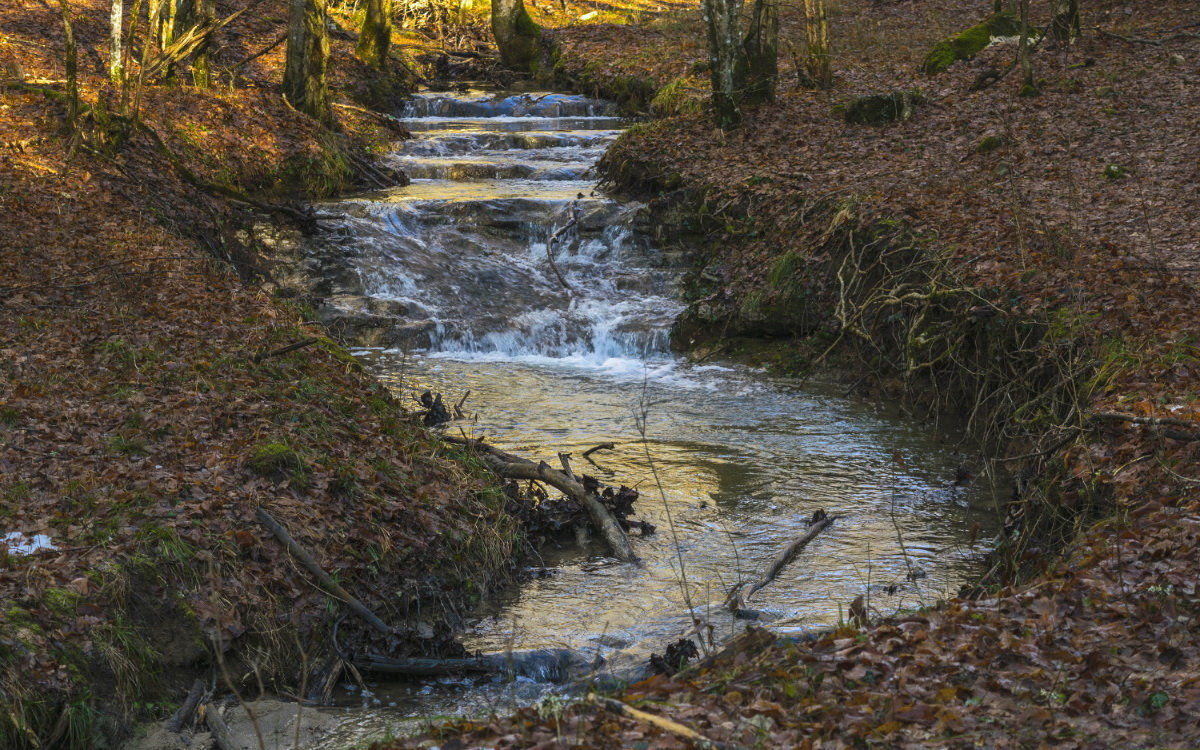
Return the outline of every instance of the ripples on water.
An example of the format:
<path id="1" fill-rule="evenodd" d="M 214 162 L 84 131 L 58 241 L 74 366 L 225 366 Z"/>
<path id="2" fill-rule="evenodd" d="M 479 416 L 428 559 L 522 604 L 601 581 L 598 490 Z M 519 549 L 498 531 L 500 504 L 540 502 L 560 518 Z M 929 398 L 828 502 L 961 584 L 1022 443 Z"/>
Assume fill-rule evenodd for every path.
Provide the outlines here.
<path id="1" fill-rule="evenodd" d="M 717 642 L 742 628 L 721 606 L 731 584 L 756 577 L 780 549 L 804 531 L 811 512 L 820 508 L 841 518 L 750 602 L 782 633 L 832 625 L 859 594 L 880 614 L 935 602 L 969 579 L 983 549 L 968 545 L 968 527 L 982 525 L 969 537 L 989 538 L 996 527 L 991 487 L 951 485 L 961 458 L 942 445 L 936 431 L 824 388 L 796 386 L 738 366 L 685 364 L 669 354 L 666 330 L 681 308 L 674 295 L 679 272 L 638 230 L 645 208 L 597 194 L 590 169 L 620 130 L 610 105 L 576 96 L 470 94 L 418 96 L 404 113 L 417 137 L 394 156 L 394 163 L 415 177 L 412 185 L 343 202 L 349 245 L 370 295 L 403 302 L 436 324 L 429 352 L 360 351 L 364 363 L 403 397 L 430 388 L 455 401 L 467 390 L 478 422 L 456 425 L 530 458 L 551 460 L 560 450 L 574 453 L 574 469 L 641 490 L 637 514 L 659 527 L 659 534 L 633 542 L 643 564 L 618 564 L 598 544 L 582 551 L 571 540 L 542 554 L 553 574 L 525 582 L 480 616 L 464 637 L 468 647 L 487 652 L 561 647 L 601 653 L 615 666 L 637 663 L 704 620 Z M 403 716 L 510 709 L 513 703 L 534 700 L 544 687 L 520 682 L 504 688 L 459 679 L 382 689 L 365 701 L 381 706 L 349 723 L 376 728 Z M 571 290 L 561 287 L 545 258 L 550 229 L 565 224 L 574 201 L 581 229 L 555 255 Z M 579 458 L 586 448 L 609 440 L 619 447 L 595 455 L 596 466 Z"/>

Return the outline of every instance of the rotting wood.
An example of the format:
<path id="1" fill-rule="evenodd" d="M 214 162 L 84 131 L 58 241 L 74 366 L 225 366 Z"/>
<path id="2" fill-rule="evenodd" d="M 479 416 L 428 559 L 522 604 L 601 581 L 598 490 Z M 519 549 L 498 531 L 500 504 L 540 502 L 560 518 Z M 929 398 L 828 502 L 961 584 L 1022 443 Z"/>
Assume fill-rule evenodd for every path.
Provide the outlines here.
<path id="1" fill-rule="evenodd" d="M 467 446 L 478 451 L 490 469 L 504 478 L 541 481 L 554 487 L 581 503 L 594 523 L 600 530 L 612 553 L 620 560 L 634 562 L 638 559 L 633 551 L 627 535 L 614 518 L 594 494 L 587 491 L 580 482 L 564 473 L 551 468 L 544 462 L 536 463 L 485 444 L 480 440 L 450 436 L 444 436 L 445 440 L 454 444 Z"/>
<path id="2" fill-rule="evenodd" d="M 196 678 L 184 702 L 164 725 L 167 730 L 174 733 L 178 733 L 190 723 L 205 693 L 205 685 L 202 679 Z"/>
<path id="3" fill-rule="evenodd" d="M 814 515 L 814 520 L 805 534 L 793 541 L 775 557 L 761 578 L 751 588 L 745 597 L 747 601 L 759 590 L 771 583 L 787 564 L 817 536 L 835 520 L 837 516 L 827 516 L 824 512 L 819 510 Z M 730 600 L 736 596 L 737 589 L 730 593 Z"/>
<path id="4" fill-rule="evenodd" d="M 409 658 L 395 659 L 372 655 L 368 655 L 353 660 L 353 665 L 360 670 L 376 673 L 419 677 L 440 676 L 471 673 L 483 673 L 488 674 L 500 671 L 499 667 L 491 660 L 478 657 L 454 658 Z"/>
<path id="5" fill-rule="evenodd" d="M 242 744 L 235 742 L 232 732 L 219 711 L 217 706 L 211 702 L 204 705 L 204 720 L 216 745 L 219 750 L 240 750 Z"/>
<path id="6" fill-rule="evenodd" d="M 588 696 L 588 701 L 605 709 L 636 721 L 646 723 L 692 743 L 701 748 L 718 750 L 730 746 L 709 739 L 683 724 L 634 708 L 618 700 L 591 693 Z"/>
<path id="7" fill-rule="evenodd" d="M 570 453 L 559 452 L 558 455 L 564 473 L 572 479 L 577 479 L 570 466 Z"/>
<path id="8" fill-rule="evenodd" d="M 381 619 L 328 575 L 305 549 L 299 546 L 283 526 L 278 523 L 261 505 L 256 510 L 257 518 L 287 549 L 317 580 L 320 587 L 328 594 L 344 602 L 354 612 L 377 631 L 388 636 L 393 632 Z"/>

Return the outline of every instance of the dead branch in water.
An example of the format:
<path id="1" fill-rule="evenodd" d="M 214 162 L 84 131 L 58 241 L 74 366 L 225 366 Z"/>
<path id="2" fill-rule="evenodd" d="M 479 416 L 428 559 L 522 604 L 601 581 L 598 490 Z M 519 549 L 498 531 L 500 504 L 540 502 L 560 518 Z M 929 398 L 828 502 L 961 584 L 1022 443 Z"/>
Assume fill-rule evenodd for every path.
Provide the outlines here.
<path id="1" fill-rule="evenodd" d="M 785 566 L 810 542 L 835 520 L 837 516 L 827 516 L 822 510 L 818 510 L 814 515 L 813 521 L 807 532 L 790 544 L 776 556 L 758 582 L 753 585 L 746 596 L 746 601 L 759 590 L 772 582 Z M 731 593 L 730 598 L 737 594 L 736 589 Z"/>
<path id="2" fill-rule="evenodd" d="M 547 257 L 551 268 L 562 286 L 569 291 L 573 291 L 572 287 L 565 279 L 558 268 L 554 258 L 554 251 L 556 244 L 560 242 L 563 235 L 572 228 L 578 225 L 578 198 L 569 204 L 570 219 L 565 225 L 555 230 L 550 236 L 546 244 Z"/>
<path id="3" fill-rule="evenodd" d="M 485 444 L 480 440 L 450 436 L 444 436 L 445 441 L 477 450 L 490 469 L 501 476 L 510 479 L 541 481 L 554 487 L 580 503 L 588 513 L 595 526 L 599 528 L 612 553 L 620 560 L 632 562 L 638 560 L 625 532 L 595 494 L 589 491 L 575 478 L 561 471 L 553 469 L 544 462 L 536 463 Z"/>

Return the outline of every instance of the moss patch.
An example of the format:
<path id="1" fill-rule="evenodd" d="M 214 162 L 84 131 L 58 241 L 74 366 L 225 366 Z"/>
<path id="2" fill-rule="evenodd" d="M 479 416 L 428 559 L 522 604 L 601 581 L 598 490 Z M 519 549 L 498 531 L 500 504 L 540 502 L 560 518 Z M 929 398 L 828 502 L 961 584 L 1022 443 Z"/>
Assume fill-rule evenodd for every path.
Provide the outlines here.
<path id="1" fill-rule="evenodd" d="M 978 24 L 940 42 L 931 49 L 920 67 L 920 71 L 927 75 L 935 75 L 944 71 L 957 61 L 971 59 L 991 43 L 993 38 L 1014 36 L 1020 32 L 1020 21 L 1010 13 L 1000 12 L 990 16 Z"/>

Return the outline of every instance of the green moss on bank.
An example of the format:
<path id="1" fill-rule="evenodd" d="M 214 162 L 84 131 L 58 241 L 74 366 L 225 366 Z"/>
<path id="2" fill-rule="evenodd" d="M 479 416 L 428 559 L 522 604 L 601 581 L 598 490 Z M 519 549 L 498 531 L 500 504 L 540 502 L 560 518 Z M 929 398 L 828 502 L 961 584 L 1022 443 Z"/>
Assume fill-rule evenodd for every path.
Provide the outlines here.
<path id="1" fill-rule="evenodd" d="M 993 14 L 976 25 L 944 40 L 933 47 L 920 66 L 920 71 L 927 75 L 935 75 L 944 71 L 957 61 L 971 59 L 991 43 L 994 38 L 1016 36 L 1020 31 L 1020 24 L 1018 19 L 1010 13 L 1002 12 Z"/>

